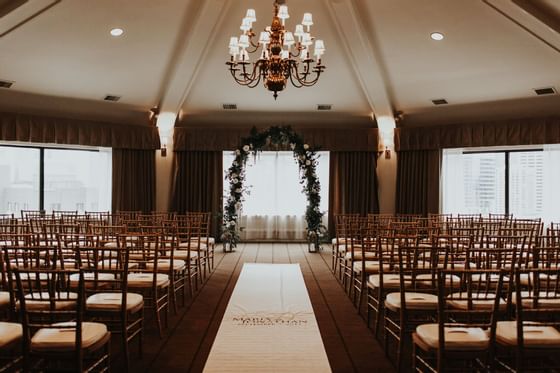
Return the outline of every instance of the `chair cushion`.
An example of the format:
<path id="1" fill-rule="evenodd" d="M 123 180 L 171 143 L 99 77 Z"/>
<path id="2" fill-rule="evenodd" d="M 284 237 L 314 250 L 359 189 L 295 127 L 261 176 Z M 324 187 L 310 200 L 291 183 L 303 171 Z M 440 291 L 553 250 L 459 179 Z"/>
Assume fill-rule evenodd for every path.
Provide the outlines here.
<path id="1" fill-rule="evenodd" d="M 371 274 L 378 273 L 379 271 L 379 261 L 370 261 L 366 260 L 365 263 L 365 269 L 366 273 Z M 362 261 L 355 261 L 353 264 L 353 268 L 354 272 L 360 274 L 362 270 Z M 389 265 L 388 264 L 384 264 L 384 269 L 389 269 Z"/>
<path id="2" fill-rule="evenodd" d="M 386 288 L 398 289 L 400 286 L 400 276 L 397 274 L 383 274 L 383 287 Z M 368 277 L 368 286 L 372 288 L 380 288 L 380 274 L 373 274 Z"/>
<path id="3" fill-rule="evenodd" d="M 215 244 L 215 240 L 214 237 L 201 237 L 200 239 L 201 243 L 205 243 L 204 244 L 208 243 L 209 245 L 213 245 Z M 191 241 L 197 241 L 198 239 L 198 237 L 191 237 Z"/>
<path id="4" fill-rule="evenodd" d="M 500 275 L 496 273 L 491 273 L 488 280 L 488 275 L 485 273 L 473 273 L 471 277 L 471 281 L 476 282 L 480 282 L 482 286 L 483 285 L 489 280 L 490 283 L 496 283 L 499 281 Z M 508 280 L 507 276 L 504 276 L 504 282 Z"/>
<path id="5" fill-rule="evenodd" d="M 111 273 L 97 273 L 97 277 L 98 283 L 104 281 L 111 282 L 115 280 L 115 275 Z M 86 286 L 90 285 L 94 285 L 92 283 L 95 279 L 95 273 L 93 272 L 85 272 L 84 275 L 84 279 L 86 282 Z M 79 275 L 80 274 L 76 273 L 70 275 L 70 280 L 71 286 L 77 286 L 79 282 Z"/>
<path id="6" fill-rule="evenodd" d="M 432 284 L 432 275 L 429 273 L 423 273 L 425 274 L 420 274 L 416 276 L 416 280 L 422 284 L 426 285 L 427 286 L 431 286 Z M 445 286 L 449 286 L 453 285 L 455 287 L 459 286 L 461 280 L 457 275 L 446 274 Z M 436 276 L 435 283 L 437 286 L 437 278 Z"/>
<path id="7" fill-rule="evenodd" d="M 523 340 L 524 346 L 536 348 L 537 347 L 560 347 L 560 332 L 552 326 L 524 325 L 523 328 Z M 517 326 L 516 321 L 502 321 L 497 323 L 496 336 L 496 340 L 503 345 L 516 346 L 517 344 Z"/>
<path id="8" fill-rule="evenodd" d="M 495 294 L 473 293 L 472 296 L 472 310 L 491 310 L 494 306 L 495 298 Z M 457 309 L 464 310 L 468 310 L 468 301 L 465 299 L 453 299 L 454 297 L 456 298 L 460 297 L 464 298 L 468 297 L 466 292 L 461 293 L 457 292 L 449 295 L 447 302 L 448 306 Z M 499 308 L 502 309 L 506 307 L 507 305 L 504 299 L 500 298 L 499 303 Z"/>
<path id="9" fill-rule="evenodd" d="M 207 245 L 201 241 L 199 245 L 197 242 L 191 242 L 193 241 L 189 242 L 183 242 L 178 245 L 179 248 L 184 249 L 189 248 L 192 250 L 194 250 L 199 251 L 197 250 L 206 251 L 207 249 Z"/>
<path id="10" fill-rule="evenodd" d="M 549 298 L 541 298 L 548 295 L 546 292 L 540 292 L 539 295 L 538 304 L 539 308 L 560 308 L 560 293 L 548 293 Z M 523 299 L 522 304 L 524 308 L 533 308 L 534 299 Z M 521 298 L 526 298 L 532 295 L 534 293 L 527 291 L 521 291 Z M 515 305 L 517 302 L 517 297 L 514 296 L 512 301 Z"/>
<path id="11" fill-rule="evenodd" d="M 187 250 L 177 250 L 175 251 L 174 252 L 174 260 L 176 259 L 185 260 L 183 261 L 187 260 L 189 253 Z M 195 259 L 198 258 L 199 254 L 197 251 L 190 251 L 190 257 L 191 259 Z"/>
<path id="12" fill-rule="evenodd" d="M 171 264 L 171 259 L 158 259 L 158 271 L 166 272 L 170 270 Z M 184 260 L 175 258 L 173 260 L 173 270 L 177 271 L 181 271 L 182 270 L 186 267 L 186 263 Z M 154 265 L 153 263 L 147 263 L 145 267 L 149 270 L 153 269 Z"/>
<path id="13" fill-rule="evenodd" d="M 106 270 L 119 269 L 118 266 L 119 264 L 117 259 L 105 259 L 98 262 L 98 269 Z M 129 261 L 128 269 L 138 268 L 138 263 L 133 262 Z"/>
<path id="14" fill-rule="evenodd" d="M 365 255 L 366 260 L 374 260 L 378 257 L 377 253 L 373 252 L 364 252 L 364 253 L 363 257 L 362 254 L 361 250 L 357 252 L 355 249 L 354 254 L 354 260 L 362 260 Z M 349 251 L 345 253 L 345 259 L 347 260 L 351 260 L 352 258 L 352 253 L 353 252 Z"/>
<path id="15" fill-rule="evenodd" d="M 31 340 L 31 349 L 35 351 L 70 351 L 75 349 L 75 339 L 76 341 L 75 329 L 42 328 L 37 331 Z M 101 323 L 82 322 L 82 347 L 85 349 L 101 341 L 108 333 L 106 325 Z M 75 322 L 66 322 L 62 323 L 53 324 L 53 326 L 76 326 Z"/>
<path id="16" fill-rule="evenodd" d="M 405 292 L 406 309 L 417 310 L 436 310 L 438 305 L 438 297 L 432 294 L 412 292 Z M 390 309 L 395 310 L 399 310 L 401 307 L 401 299 L 400 292 L 396 292 L 394 293 L 389 293 L 386 298 L 385 302 L 385 306 Z"/>
<path id="17" fill-rule="evenodd" d="M 445 348 L 448 350 L 484 350 L 488 348 L 489 342 L 489 338 L 488 333 L 481 328 L 445 327 L 444 330 Z M 419 325 L 416 329 L 417 336 L 431 348 L 438 349 L 439 347 L 438 324 L 434 323 L 432 324 L 425 324 Z"/>
<path id="18" fill-rule="evenodd" d="M 4 309 L 10 306 L 10 293 L 6 291 L 0 291 L 0 309 Z"/>
<path id="19" fill-rule="evenodd" d="M 132 288 L 139 288 L 137 287 L 146 288 L 151 287 L 153 283 L 154 275 L 153 273 L 132 273 L 128 275 L 128 286 Z M 159 287 L 165 287 L 169 285 L 169 279 L 168 274 L 159 273 L 155 274 L 156 278 L 156 285 Z"/>
<path id="20" fill-rule="evenodd" d="M 520 275 L 520 283 L 525 286 L 527 286 L 535 284 L 534 278 L 534 274 L 532 273 L 523 273 L 521 274 Z M 557 279 L 557 275 L 549 275 L 545 273 L 540 273 L 539 276 L 542 285 L 546 287 L 547 280 L 549 280 L 552 285 Z"/>
<path id="21" fill-rule="evenodd" d="M 22 338 L 23 334 L 22 325 L 17 323 L 5 322 L 0 322 L 0 349 Z"/>
<path id="22" fill-rule="evenodd" d="M 87 298 L 86 303 L 86 307 L 88 311 L 118 311 L 121 309 L 122 297 L 122 293 L 97 293 Z M 143 307 L 143 296 L 140 294 L 132 293 L 128 292 L 126 298 L 126 309 L 131 312 Z"/>
<path id="23" fill-rule="evenodd" d="M 27 294 L 25 297 L 26 308 L 33 311 L 48 310 L 50 309 L 50 303 L 49 299 L 50 297 L 48 292 L 41 292 L 39 296 L 39 293 Z M 78 294 L 73 292 L 63 292 L 58 295 L 59 300 L 56 300 L 54 305 L 56 310 L 64 310 L 76 308 L 77 304 Z M 19 301 L 17 305 L 19 309 Z"/>

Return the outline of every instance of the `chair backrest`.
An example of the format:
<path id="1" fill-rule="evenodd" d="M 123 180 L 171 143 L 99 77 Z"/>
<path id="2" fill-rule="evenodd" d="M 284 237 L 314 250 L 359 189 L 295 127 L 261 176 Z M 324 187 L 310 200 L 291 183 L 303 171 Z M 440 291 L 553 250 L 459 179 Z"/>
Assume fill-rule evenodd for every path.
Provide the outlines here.
<path id="1" fill-rule="evenodd" d="M 560 327 L 560 319 L 558 315 L 560 300 L 560 270 L 557 266 L 556 268 L 544 268 L 516 269 L 515 274 L 515 310 L 517 329 L 518 352 L 522 352 L 524 345 L 524 332 L 532 327 L 540 328 L 550 326 L 558 330 Z"/>
<path id="2" fill-rule="evenodd" d="M 81 365 L 82 337 L 82 327 L 84 308 L 84 293 L 83 274 L 79 271 L 52 270 L 38 269 L 20 269 L 14 268 L 13 273 L 15 277 L 17 300 L 17 305 L 20 309 L 19 315 L 23 330 L 23 342 L 25 355 L 29 354 L 32 335 L 41 328 L 47 328 L 61 332 L 68 331 L 74 332 L 75 338 L 75 357 L 78 365 Z M 77 289 L 70 286 L 70 277 L 75 274 L 79 279 Z"/>
<path id="3" fill-rule="evenodd" d="M 448 363 L 445 359 L 447 347 L 445 336 L 447 335 L 446 330 L 459 333 L 466 332 L 465 328 L 482 328 L 480 335 L 484 338 L 487 332 L 489 335 L 489 342 L 485 351 L 487 359 L 492 358 L 495 345 L 496 324 L 499 319 L 503 319 L 508 310 L 507 306 L 508 302 L 503 295 L 507 296 L 506 283 L 509 279 L 510 272 L 493 269 L 468 269 L 458 270 L 440 269 L 438 273 L 438 339 L 439 347 L 437 352 L 438 356 L 438 361 L 442 364 Z"/>

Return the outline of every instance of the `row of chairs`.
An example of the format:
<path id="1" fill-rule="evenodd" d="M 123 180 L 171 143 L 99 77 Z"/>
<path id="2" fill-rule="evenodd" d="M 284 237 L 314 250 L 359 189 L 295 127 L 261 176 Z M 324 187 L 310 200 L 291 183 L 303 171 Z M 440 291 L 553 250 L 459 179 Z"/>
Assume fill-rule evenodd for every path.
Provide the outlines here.
<path id="1" fill-rule="evenodd" d="M 38 364 L 43 369 L 63 369 L 57 365 L 61 360 L 80 370 L 105 371 L 108 367 L 109 339 L 103 331 L 120 334 L 126 369 L 129 369 L 129 344 L 138 339 L 138 352 L 141 357 L 145 310 L 152 311 L 160 334 L 167 323 L 170 302 L 177 313 L 179 296 L 184 306 L 187 288 L 192 296 L 213 266 L 206 266 L 213 252 L 205 225 L 209 214 L 191 213 L 174 221 L 164 220 L 158 225 L 130 221 L 125 225 L 98 225 L 94 222 L 84 227 L 84 223 L 44 223 L 39 232 L 30 232 L 20 220 L 3 227 L 0 237 L 0 244 L 3 248 L 2 284 L 8 322 L 0 325 L 0 329 L 22 330 L 22 337 L 14 344 L 21 346 L 23 367 L 28 370 Z M 8 351 L 8 356 L 14 357 L 11 346 L 0 346 L 0 351 Z M 44 346 L 33 343 L 43 338 Z M 56 344 L 59 337 L 63 337 L 65 343 Z M 82 348 L 77 348 L 79 340 Z"/>
<path id="2" fill-rule="evenodd" d="M 366 298 L 368 326 L 373 318 L 373 329 L 376 336 L 382 328 L 384 345 L 388 355 L 394 355 L 397 367 L 402 370 L 403 351 L 414 342 L 414 369 L 420 371 L 446 371 L 452 368 L 445 363 L 453 362 L 459 370 L 468 371 L 472 369 L 490 370 L 497 369 L 524 370 L 527 357 L 533 357 L 533 352 L 518 334 L 523 332 L 522 324 L 544 321 L 515 306 L 530 303 L 549 324 L 538 324 L 526 339 L 541 333 L 551 336 L 547 346 L 538 345 L 538 340 L 529 341 L 541 352 L 560 348 L 560 335 L 556 330 L 558 317 L 553 317 L 560 309 L 560 291 L 556 282 L 559 278 L 560 250 L 558 235 L 538 236 L 538 221 L 532 227 L 504 228 L 496 235 L 482 235 L 482 240 L 474 234 L 478 228 L 471 227 L 451 234 L 435 229 L 428 233 L 408 226 L 412 221 L 402 221 L 397 218 L 389 225 L 380 224 L 371 216 L 361 218 L 353 215 L 337 217 L 337 240 L 333 242 L 333 269 L 358 309 L 362 310 L 362 298 Z M 488 339 L 477 347 L 458 343 L 450 346 L 446 341 L 469 339 L 474 330 L 481 335 L 494 335 L 493 339 Z M 496 335 L 502 336 L 503 332 L 513 333 L 521 342 L 508 347 L 496 342 Z M 539 358 L 537 363 L 556 367 L 557 360 Z M 500 278 L 507 282 L 498 291 Z M 526 358 L 520 360 L 512 357 L 520 354 Z M 396 353 L 390 354 L 389 350 L 393 345 Z M 541 281 L 533 281 L 538 278 L 546 279 L 546 284 Z M 506 300 L 495 305 L 495 299 Z M 516 295 L 524 299 L 516 301 Z M 492 348 L 499 345 L 499 351 Z"/>

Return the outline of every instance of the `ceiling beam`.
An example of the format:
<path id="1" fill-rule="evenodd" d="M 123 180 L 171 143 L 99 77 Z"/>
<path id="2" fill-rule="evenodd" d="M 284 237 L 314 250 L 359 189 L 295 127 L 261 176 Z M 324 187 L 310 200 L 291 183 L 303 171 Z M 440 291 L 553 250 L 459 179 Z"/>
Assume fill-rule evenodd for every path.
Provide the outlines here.
<path id="1" fill-rule="evenodd" d="M 346 54 L 372 111 L 376 117 L 393 117 L 393 107 L 387 87 L 387 80 L 383 71 L 381 61 L 362 21 L 358 15 L 359 13 L 353 0 L 325 0 L 326 5 L 343 45 L 346 50 Z"/>
<path id="2" fill-rule="evenodd" d="M 179 112 L 190 92 L 198 72 L 206 57 L 210 45 L 212 45 L 218 28 L 229 9 L 231 0 L 205 0 L 197 16 L 194 21 L 195 23 L 183 40 L 182 44 L 179 48 L 178 58 L 171 60 L 175 63 L 171 68 L 167 84 L 163 91 L 159 106 L 161 112 L 167 111 L 177 113 Z"/>
<path id="3" fill-rule="evenodd" d="M 558 30 L 559 25 L 557 20 L 549 15 L 545 15 L 542 10 L 524 1 L 514 0 L 516 1 L 496 0 L 483 0 L 481 1 L 497 13 L 556 52 L 560 53 L 560 34 Z"/>

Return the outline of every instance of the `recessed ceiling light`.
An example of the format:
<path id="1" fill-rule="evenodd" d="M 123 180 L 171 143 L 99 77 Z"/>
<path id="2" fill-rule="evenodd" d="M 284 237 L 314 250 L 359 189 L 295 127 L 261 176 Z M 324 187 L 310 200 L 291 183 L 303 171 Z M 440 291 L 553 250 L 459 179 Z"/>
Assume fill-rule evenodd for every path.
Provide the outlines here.
<path id="1" fill-rule="evenodd" d="M 120 28 L 114 28 L 110 30 L 110 34 L 115 37 L 121 36 L 124 32 L 124 30 Z"/>
<path id="2" fill-rule="evenodd" d="M 444 39 L 444 35 L 442 33 L 438 32 L 432 32 L 430 36 L 433 40 L 440 41 Z"/>

